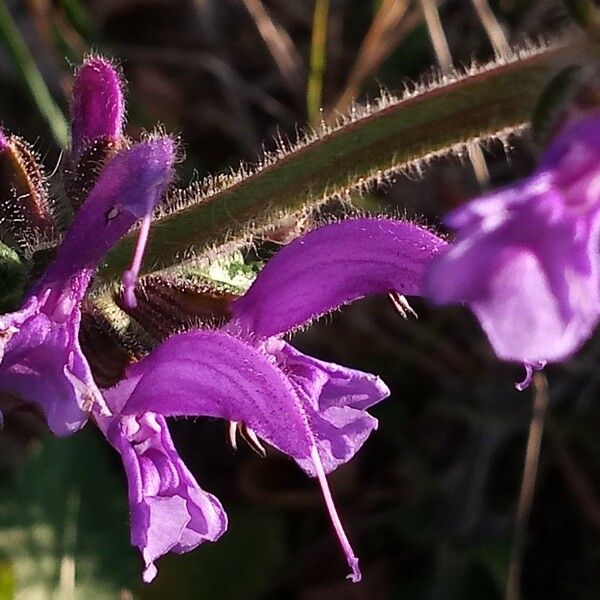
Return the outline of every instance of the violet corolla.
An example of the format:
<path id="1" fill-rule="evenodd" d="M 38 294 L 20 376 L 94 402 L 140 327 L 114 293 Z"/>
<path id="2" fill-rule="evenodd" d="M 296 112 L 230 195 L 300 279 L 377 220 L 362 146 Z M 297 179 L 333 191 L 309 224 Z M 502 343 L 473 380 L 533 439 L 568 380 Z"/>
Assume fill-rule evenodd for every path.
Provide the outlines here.
<path id="1" fill-rule="evenodd" d="M 137 464 L 125 465 L 129 476 L 133 540 L 137 540 L 146 562 L 145 580 L 149 580 L 156 572 L 152 560 L 165 548 L 181 551 L 180 536 L 197 541 L 203 536 L 212 539 L 224 527 L 223 518 L 211 495 L 187 502 L 187 520 L 176 517 L 179 528 L 173 533 L 166 530 L 171 520 L 162 513 L 155 517 L 142 499 L 147 493 L 146 479 L 155 476 L 155 487 L 165 487 L 167 497 L 184 478 L 171 467 L 161 470 L 159 459 L 140 461 L 149 446 L 146 421 L 155 415 L 220 417 L 243 429 L 260 448 L 260 438 L 291 457 L 311 476 L 318 478 L 329 514 L 351 570 L 350 578 L 355 582 L 361 579 L 358 561 L 338 516 L 325 475 L 352 458 L 378 424 L 366 410 L 389 395 L 388 389 L 379 377 L 305 356 L 281 338 L 285 334 L 330 311 L 365 295 L 378 293 L 419 294 L 425 265 L 446 243 L 429 231 L 410 223 L 388 219 L 360 218 L 322 227 L 290 243 L 268 262 L 246 294 L 232 304 L 233 319 L 220 330 L 194 330 L 170 337 L 139 362 L 127 367 L 125 379 L 104 393 L 107 403 L 120 415 L 118 427 L 109 438 L 124 456 L 135 446 Z M 125 431 L 133 422 L 135 433 Z M 158 436 L 162 421 L 153 429 Z M 141 431 L 141 444 L 134 438 Z M 166 455 L 164 448 L 156 457 Z"/>
<path id="2" fill-rule="evenodd" d="M 501 359 L 524 362 L 529 374 L 521 388 L 529 381 L 532 367 L 567 358 L 576 351 L 591 334 L 600 316 L 599 242 L 600 204 L 600 114 L 596 113 L 564 129 L 542 156 L 538 167 L 531 176 L 505 188 L 469 202 L 446 217 L 445 223 L 456 232 L 456 241 L 432 261 L 426 279 L 426 293 L 437 304 L 465 302 L 478 318 L 496 353 Z"/>
<path id="3" fill-rule="evenodd" d="M 99 58 L 90 58 L 78 69 L 74 84 L 72 147 L 69 159 L 72 165 L 73 181 L 87 192 L 54 258 L 41 277 L 28 291 L 19 311 L 0 316 L 0 391 L 41 409 L 51 430 L 58 435 L 69 434 L 83 426 L 93 409 L 106 415 L 109 411 L 94 381 L 87 361 L 80 348 L 78 337 L 81 316 L 80 305 L 96 267 L 110 248 L 125 234 L 138 219 L 148 220 L 170 181 L 175 157 L 174 143 L 169 137 L 153 136 L 138 144 L 129 144 L 122 140 L 123 104 L 119 75 L 109 62 Z M 81 157 L 91 148 L 97 148 L 100 140 L 110 142 L 113 151 L 105 153 L 100 169 L 92 173 L 86 172 Z M 15 152 L 15 137 L 0 132 L 0 154 Z M 140 261 L 145 238 L 143 230 L 129 278 L 133 277 Z M 17 200 L 27 202 L 28 196 Z"/>

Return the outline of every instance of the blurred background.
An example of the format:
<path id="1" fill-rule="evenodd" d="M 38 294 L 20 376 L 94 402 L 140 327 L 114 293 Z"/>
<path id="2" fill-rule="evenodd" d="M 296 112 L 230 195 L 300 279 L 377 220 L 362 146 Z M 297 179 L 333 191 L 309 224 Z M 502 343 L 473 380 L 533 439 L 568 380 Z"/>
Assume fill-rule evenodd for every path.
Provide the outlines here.
<path id="1" fill-rule="evenodd" d="M 520 369 L 497 363 L 477 323 L 466 309 L 432 310 L 416 299 L 412 303 L 420 318 L 403 320 L 384 297 L 358 302 L 296 336 L 293 343 L 312 356 L 379 374 L 393 391 L 391 397 L 372 410 L 381 424 L 354 461 L 330 476 L 340 511 L 361 560 L 365 580 L 358 586 L 345 581 L 346 568 L 316 486 L 289 460 L 272 451 L 264 461 L 243 445 L 236 454 L 226 443 L 225 424 L 205 419 L 172 422 L 174 443 L 203 488 L 219 496 L 231 518 L 229 531 L 219 543 L 158 561 L 159 576 L 151 587 L 140 584 L 140 561 L 129 540 L 125 482 L 119 458 L 91 427 L 66 440 L 51 439 L 34 415 L 16 411 L 6 414 L 0 441 L 0 600 L 49 598 L 190 599 L 491 599 L 504 597 L 508 569 L 515 542 L 515 520 L 534 391 L 516 392 L 513 384 L 524 376 Z M 295 137 L 298 127 L 346 112 L 353 101 L 377 97 L 381 88 L 396 91 L 438 65 L 420 2 L 408 0 L 329 0 L 324 42 L 311 43 L 316 0 L 8 0 L 1 2 L 0 121 L 8 129 L 32 141 L 51 172 L 59 160 L 62 112 L 67 119 L 72 70 L 86 52 L 95 51 L 118 58 L 128 82 L 129 132 L 133 137 L 159 121 L 180 137 L 186 155 L 179 172 L 183 184 L 257 158 L 263 149 L 275 148 L 275 136 Z M 600 339 L 594 339 L 569 363 L 547 370 L 549 399 L 534 502 L 523 543 L 522 598 L 600 598 L 600 413 L 598 408 Z M 402 175 L 356 200 L 363 209 L 414 217 L 439 227 L 442 214 L 487 187 L 506 183 L 531 171 L 537 153 L 527 136 L 507 152 L 501 144 L 490 144 L 484 151 L 491 181 L 476 173 L 468 159 L 437 160 L 419 177 Z M 554 34 L 570 25 L 559 0 L 498 0 L 489 2 L 501 31 L 512 45 Z M 455 65 L 491 59 L 494 51 L 481 20 L 486 3 L 463 0 L 438 1 L 442 24 Z M 34 59 L 31 64 L 6 50 L 8 13 Z M 257 240 L 257 253 L 266 258 L 282 240 Z M 31 84 L 36 68 L 51 94 Z M 324 72 L 314 67 L 324 58 Z"/>

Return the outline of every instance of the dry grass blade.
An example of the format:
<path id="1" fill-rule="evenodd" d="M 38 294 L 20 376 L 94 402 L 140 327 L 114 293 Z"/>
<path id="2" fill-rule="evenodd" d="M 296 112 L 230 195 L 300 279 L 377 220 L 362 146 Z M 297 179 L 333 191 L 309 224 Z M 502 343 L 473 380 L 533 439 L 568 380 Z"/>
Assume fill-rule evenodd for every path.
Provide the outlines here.
<path id="1" fill-rule="evenodd" d="M 452 69 L 453 62 L 448 42 L 444 32 L 442 24 L 435 0 L 420 0 L 420 3 L 438 63 L 443 72 L 447 72 Z"/>
<path id="2" fill-rule="evenodd" d="M 323 81 L 325 76 L 327 45 L 327 34 L 329 15 L 329 0 L 316 0 L 313 18 L 310 64 L 310 70 L 306 94 L 308 122 L 315 127 L 320 123 L 321 116 Z"/>
<path id="3" fill-rule="evenodd" d="M 268 48 L 283 78 L 290 89 L 294 92 L 298 92 L 302 87 L 303 83 L 302 76 L 302 61 L 291 38 L 283 28 L 276 24 L 263 5 L 261 0 L 243 0 L 244 5 L 253 19 L 260 34 Z"/>
<path id="4" fill-rule="evenodd" d="M 409 10 L 410 2 L 406 0 L 383 0 L 363 41 L 347 81 L 345 89 L 327 116 L 326 120 L 330 121 L 338 115 L 346 112 L 358 94 L 365 80 L 369 78 L 400 42 L 406 33 L 412 29 L 422 18 L 420 11 L 416 10 Z"/>
<path id="5" fill-rule="evenodd" d="M 496 55 L 502 57 L 507 56 L 510 52 L 510 47 L 505 32 L 492 11 L 487 0 L 472 0 L 473 5 L 480 21 L 488 37 Z"/>
<path id="6" fill-rule="evenodd" d="M 520 596 L 520 580 L 527 527 L 533 501 L 536 482 L 542 438 L 548 402 L 548 384 L 545 376 L 541 372 L 535 374 L 533 381 L 534 387 L 534 394 L 533 411 L 528 436 L 522 482 L 516 517 L 514 541 L 507 582 L 505 600 L 518 600 Z"/>
<path id="7" fill-rule="evenodd" d="M 447 73 L 451 71 L 453 67 L 453 62 L 450 48 L 443 27 L 437 7 L 436 0 L 419 0 L 436 57 L 438 63 L 443 73 Z M 484 156 L 480 147 L 477 143 L 473 142 L 467 145 L 467 152 L 477 180 L 481 186 L 485 186 L 489 181 L 489 174 Z"/>

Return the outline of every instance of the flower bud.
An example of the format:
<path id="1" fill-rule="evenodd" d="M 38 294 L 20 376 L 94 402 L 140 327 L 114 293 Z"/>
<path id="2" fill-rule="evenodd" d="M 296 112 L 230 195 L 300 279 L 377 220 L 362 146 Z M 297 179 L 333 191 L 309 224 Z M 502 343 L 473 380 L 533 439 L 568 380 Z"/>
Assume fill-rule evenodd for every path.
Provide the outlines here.
<path id="1" fill-rule="evenodd" d="M 34 151 L 23 139 L 0 130 L 0 239 L 22 255 L 30 258 L 39 242 L 53 239 L 56 235 L 55 221 L 48 195 L 46 177 Z"/>

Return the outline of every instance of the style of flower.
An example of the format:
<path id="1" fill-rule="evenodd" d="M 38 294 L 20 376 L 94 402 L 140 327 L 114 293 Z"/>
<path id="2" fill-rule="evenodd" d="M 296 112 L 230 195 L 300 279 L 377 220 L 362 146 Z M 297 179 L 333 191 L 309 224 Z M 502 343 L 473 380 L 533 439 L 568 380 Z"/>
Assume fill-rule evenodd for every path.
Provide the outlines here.
<path id="1" fill-rule="evenodd" d="M 524 362 L 528 370 L 528 377 L 520 387 L 527 384 L 533 367 L 565 359 L 574 353 L 591 334 L 600 316 L 599 239 L 600 209 L 600 115 L 596 113 L 564 129 L 544 154 L 535 172 L 528 178 L 495 192 L 476 199 L 452 212 L 444 222 L 456 232 L 456 241 L 431 261 L 426 278 L 425 293 L 436 304 L 463 302 L 471 308 L 479 320 L 497 355 L 504 360 Z"/>
<path id="2" fill-rule="evenodd" d="M 233 318 L 220 330 L 193 330 L 170 337 L 140 361 L 128 367 L 123 381 L 103 393 L 115 416 L 97 419 L 110 440 L 123 456 L 129 481 L 134 543 L 140 547 L 146 563 L 145 580 L 151 580 L 156 571 L 152 561 L 164 550 L 182 551 L 182 540 L 214 539 L 225 527 L 224 517 L 213 497 L 206 495 L 190 498 L 178 491 L 186 477 L 178 473 L 180 462 L 170 452 L 170 441 L 161 446 L 157 441 L 163 421 L 156 422 L 156 416 L 205 416 L 225 418 L 246 434 L 260 450 L 260 438 L 294 459 L 309 475 L 317 478 L 334 528 L 351 569 L 350 577 L 355 583 L 361 579 L 358 561 L 338 516 L 325 475 L 352 458 L 378 424 L 366 410 L 389 395 L 389 390 L 378 377 L 306 356 L 284 341 L 281 336 L 328 312 L 368 294 L 382 293 L 419 294 L 425 265 L 445 244 L 439 237 L 413 224 L 389 219 L 361 218 L 324 226 L 288 244 L 268 262 L 246 294 L 232 304 Z M 165 512 L 154 518 L 152 505 L 158 501 Z M 169 502 L 173 502 L 174 521 L 166 513 Z M 148 460 L 149 448 L 157 453 Z"/>
<path id="3" fill-rule="evenodd" d="M 78 339 L 81 316 L 80 305 L 96 267 L 107 252 L 141 217 L 146 224 L 171 179 L 175 153 L 174 143 L 169 137 L 153 136 L 138 144 L 130 144 L 122 138 L 123 114 L 120 79 L 111 64 L 101 58 L 89 58 L 77 72 L 74 89 L 71 165 L 80 190 L 89 189 L 53 260 L 41 277 L 30 289 L 18 311 L 0 316 L 0 391 L 41 408 L 51 430 L 58 435 L 68 435 L 83 426 L 92 410 L 106 414 L 108 409 L 94 381 L 87 361 L 81 350 Z M 103 168 L 91 173 L 85 171 L 81 159 L 90 148 L 97 147 L 101 139 L 122 146 L 105 156 Z M 147 232 L 143 225 L 128 281 L 133 280 L 140 263 Z M 19 151 L 18 138 L 2 133 L 0 137 L 0 154 Z M 17 200 L 27 203 L 27 197 Z"/>

